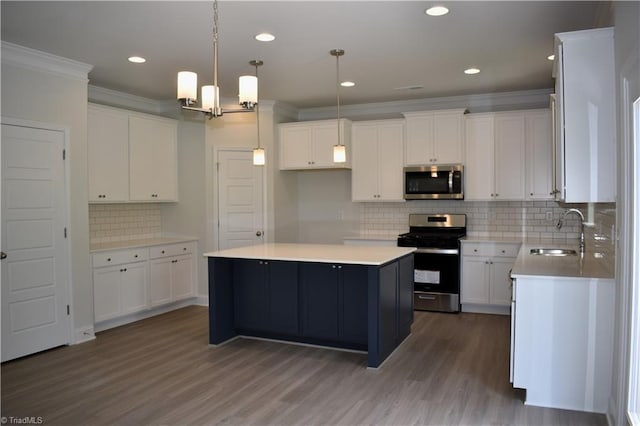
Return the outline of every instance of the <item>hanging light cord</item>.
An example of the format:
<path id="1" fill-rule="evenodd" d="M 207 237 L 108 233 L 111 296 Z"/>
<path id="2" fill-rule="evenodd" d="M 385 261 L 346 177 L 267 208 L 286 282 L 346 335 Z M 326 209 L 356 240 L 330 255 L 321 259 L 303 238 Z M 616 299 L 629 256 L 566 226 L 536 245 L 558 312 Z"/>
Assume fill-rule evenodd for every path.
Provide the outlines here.
<path id="1" fill-rule="evenodd" d="M 340 49 L 334 49 L 330 51 L 331 55 L 336 57 L 336 87 L 337 109 L 338 131 L 338 146 L 342 145 L 340 135 L 340 81 L 339 58 L 340 56 L 344 55 L 344 50 Z"/>
<path id="2" fill-rule="evenodd" d="M 255 106 L 256 115 L 257 133 L 257 138 L 258 146 L 259 150 L 261 148 L 260 139 L 260 127 L 259 102 L 257 102 Z M 255 70 L 256 79 L 258 79 L 258 67 L 263 63 L 260 61 L 255 61 L 255 66 L 256 72 Z M 259 93 L 258 95 L 259 87 L 259 81 L 256 87 L 256 100 L 259 100 Z"/>
<path id="3" fill-rule="evenodd" d="M 214 22 L 213 29 L 213 58 L 214 62 L 213 79 L 213 85 L 218 88 L 218 7 L 217 0 L 213 2 L 213 24 Z"/>

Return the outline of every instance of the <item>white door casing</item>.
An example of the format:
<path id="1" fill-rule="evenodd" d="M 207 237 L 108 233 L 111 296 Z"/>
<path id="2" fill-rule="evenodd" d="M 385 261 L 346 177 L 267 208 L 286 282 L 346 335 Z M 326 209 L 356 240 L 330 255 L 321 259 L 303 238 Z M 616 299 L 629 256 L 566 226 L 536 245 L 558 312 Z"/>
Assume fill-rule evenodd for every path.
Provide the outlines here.
<path id="1" fill-rule="evenodd" d="M 2 362 L 71 342 L 70 300 L 68 258 L 66 235 L 67 202 L 63 151 L 65 147 L 65 134 L 61 131 L 6 124 L 2 123 L 2 251 L 8 255 L 2 262 Z"/>
<path id="2" fill-rule="evenodd" d="M 217 155 L 217 162 L 218 228 L 218 250 L 264 243 L 263 193 L 263 167 L 252 165 L 252 150 L 239 150 L 218 150 Z"/>

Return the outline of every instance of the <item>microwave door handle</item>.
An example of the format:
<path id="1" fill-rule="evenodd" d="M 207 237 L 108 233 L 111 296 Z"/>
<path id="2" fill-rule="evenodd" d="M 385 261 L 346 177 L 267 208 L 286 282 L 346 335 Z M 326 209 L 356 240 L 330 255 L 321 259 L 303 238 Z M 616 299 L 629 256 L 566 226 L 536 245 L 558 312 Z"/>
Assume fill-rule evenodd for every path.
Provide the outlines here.
<path id="1" fill-rule="evenodd" d="M 449 192 L 450 194 L 453 193 L 453 180 L 454 172 L 455 171 L 451 170 L 449 172 L 448 184 L 449 188 Z"/>

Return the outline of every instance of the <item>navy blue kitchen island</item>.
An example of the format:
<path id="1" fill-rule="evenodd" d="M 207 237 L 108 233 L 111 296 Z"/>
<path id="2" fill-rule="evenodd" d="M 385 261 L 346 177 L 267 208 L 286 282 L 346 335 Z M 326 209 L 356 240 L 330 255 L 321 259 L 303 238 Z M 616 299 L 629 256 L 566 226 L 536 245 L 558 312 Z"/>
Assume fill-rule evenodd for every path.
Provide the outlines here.
<path id="1" fill-rule="evenodd" d="M 313 244 L 266 244 L 205 253 L 208 258 L 210 344 L 217 345 L 239 336 L 247 336 L 367 351 L 369 368 L 377 368 L 410 333 L 413 320 L 413 248 L 352 246 Z"/>

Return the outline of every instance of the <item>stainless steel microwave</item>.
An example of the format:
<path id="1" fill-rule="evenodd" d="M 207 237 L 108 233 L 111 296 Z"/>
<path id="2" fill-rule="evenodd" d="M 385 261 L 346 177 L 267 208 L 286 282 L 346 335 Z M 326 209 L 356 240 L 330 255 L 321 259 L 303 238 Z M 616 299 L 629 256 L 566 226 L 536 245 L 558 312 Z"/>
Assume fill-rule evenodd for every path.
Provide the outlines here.
<path id="1" fill-rule="evenodd" d="M 463 166 L 460 164 L 448 165 L 433 165 L 406 167 L 404 169 L 404 198 L 408 200 L 431 199 L 464 199 L 463 184 Z"/>

